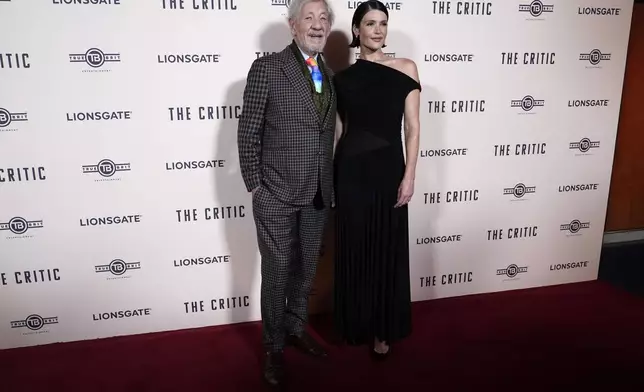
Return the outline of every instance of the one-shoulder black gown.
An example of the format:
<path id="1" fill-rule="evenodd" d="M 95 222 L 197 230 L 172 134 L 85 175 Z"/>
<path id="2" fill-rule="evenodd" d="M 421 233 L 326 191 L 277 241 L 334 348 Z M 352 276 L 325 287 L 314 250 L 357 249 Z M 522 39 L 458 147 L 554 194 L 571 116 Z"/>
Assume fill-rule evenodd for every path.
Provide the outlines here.
<path id="1" fill-rule="evenodd" d="M 375 338 L 392 343 L 409 335 L 411 331 L 411 298 L 409 264 L 408 206 L 395 208 L 399 187 L 405 172 L 402 125 L 405 99 L 411 91 L 422 88 L 418 82 L 404 73 L 382 64 L 359 59 L 351 66 L 335 75 L 334 81 L 338 100 L 338 112 L 343 122 L 343 134 L 336 148 L 335 163 L 336 225 L 336 252 L 334 264 L 334 318 L 337 330 L 348 344 L 371 344 Z"/>

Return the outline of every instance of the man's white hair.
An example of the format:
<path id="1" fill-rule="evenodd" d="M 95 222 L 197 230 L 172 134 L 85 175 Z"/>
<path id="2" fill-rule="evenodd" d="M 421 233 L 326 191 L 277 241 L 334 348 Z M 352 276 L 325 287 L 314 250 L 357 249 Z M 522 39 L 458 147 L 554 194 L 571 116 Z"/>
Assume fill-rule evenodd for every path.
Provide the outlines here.
<path id="1" fill-rule="evenodd" d="M 325 6 L 328 13 L 329 25 L 333 26 L 335 19 L 335 15 L 331 6 L 328 0 L 291 0 L 286 2 L 289 4 L 288 13 L 288 19 L 291 21 L 295 21 L 300 15 L 302 9 L 305 4 L 312 2 L 321 1 Z"/>

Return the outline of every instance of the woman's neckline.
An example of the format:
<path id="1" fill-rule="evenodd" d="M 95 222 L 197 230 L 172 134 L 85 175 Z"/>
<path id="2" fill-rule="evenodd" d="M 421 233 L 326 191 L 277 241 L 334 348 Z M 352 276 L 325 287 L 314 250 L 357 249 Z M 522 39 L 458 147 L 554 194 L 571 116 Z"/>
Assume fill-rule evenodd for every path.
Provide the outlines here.
<path id="1" fill-rule="evenodd" d="M 418 82 L 414 79 L 405 73 L 397 69 L 387 65 L 375 61 L 367 60 L 361 58 L 357 58 L 355 63 L 356 65 L 358 61 L 362 61 L 362 62 L 374 64 L 378 66 L 387 68 L 396 73 L 400 74 L 409 79 L 415 83 L 418 84 Z"/>

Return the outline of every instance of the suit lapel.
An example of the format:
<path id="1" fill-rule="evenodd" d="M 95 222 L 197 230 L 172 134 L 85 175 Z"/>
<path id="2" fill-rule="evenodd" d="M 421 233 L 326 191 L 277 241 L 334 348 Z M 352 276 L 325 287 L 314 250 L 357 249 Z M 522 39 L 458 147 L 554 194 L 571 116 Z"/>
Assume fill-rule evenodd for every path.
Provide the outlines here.
<path id="1" fill-rule="evenodd" d="M 329 115 L 335 99 L 335 94 L 336 94 L 332 77 L 333 74 L 326 64 L 326 63 L 322 57 L 322 64 L 324 68 L 325 74 L 325 78 L 327 79 L 329 87 L 329 94 L 330 92 L 329 100 L 325 114 L 322 120 L 322 124 L 326 125 L 329 119 Z M 333 118 L 332 121 L 335 121 L 335 118 Z"/>
<path id="2" fill-rule="evenodd" d="M 289 46 L 285 50 L 285 57 L 283 63 L 283 70 L 293 87 L 301 96 L 306 107 L 308 107 L 312 115 L 320 122 L 320 117 L 312 98 L 309 85 L 304 78 L 304 74 L 301 69 L 300 65 L 297 61 L 293 52 Z"/>

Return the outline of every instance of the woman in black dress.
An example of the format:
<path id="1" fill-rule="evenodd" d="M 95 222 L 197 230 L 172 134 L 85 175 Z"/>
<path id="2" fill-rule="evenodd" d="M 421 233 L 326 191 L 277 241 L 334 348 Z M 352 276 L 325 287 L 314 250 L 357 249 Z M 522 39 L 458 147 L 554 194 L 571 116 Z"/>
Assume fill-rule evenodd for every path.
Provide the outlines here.
<path id="1" fill-rule="evenodd" d="M 353 47 L 360 47 L 360 58 L 351 66 L 335 75 L 334 79 L 338 100 L 338 118 L 335 159 L 336 229 L 335 284 L 334 312 L 336 325 L 343 339 L 350 344 L 367 344 L 373 347 L 372 354 L 382 359 L 389 353 L 390 344 L 409 335 L 411 331 L 411 295 L 409 269 L 408 205 L 414 191 L 415 171 L 419 145 L 419 105 L 421 88 L 416 65 L 412 60 L 401 58 L 388 58 L 382 51 L 387 36 L 388 12 L 384 4 L 378 1 L 366 1 L 357 7 L 352 20 Z M 403 117 L 407 162 L 403 153 L 402 132 Z"/>

